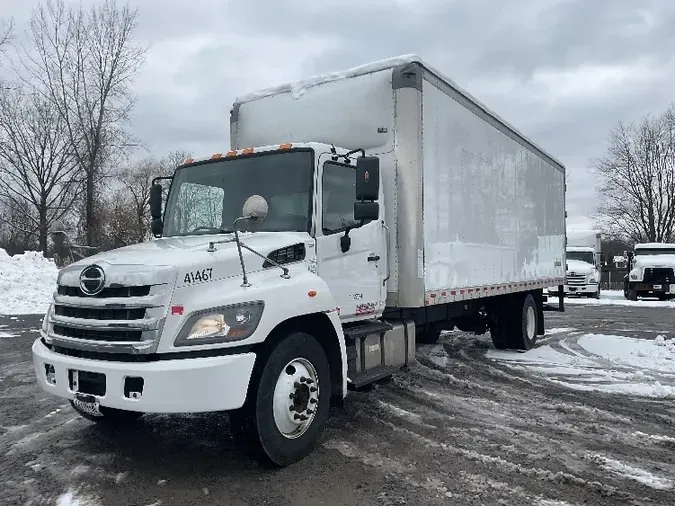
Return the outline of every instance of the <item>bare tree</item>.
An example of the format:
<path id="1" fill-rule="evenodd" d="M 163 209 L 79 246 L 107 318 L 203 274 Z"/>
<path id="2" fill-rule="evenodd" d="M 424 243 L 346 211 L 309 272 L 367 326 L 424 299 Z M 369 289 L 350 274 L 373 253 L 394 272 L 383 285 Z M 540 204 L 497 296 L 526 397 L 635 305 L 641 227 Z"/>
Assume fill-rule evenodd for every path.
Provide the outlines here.
<path id="1" fill-rule="evenodd" d="M 10 255 L 23 252 L 29 250 L 35 250 L 37 245 L 35 232 L 30 230 L 34 225 L 33 218 L 34 208 L 33 210 L 27 201 L 20 202 L 8 201 L 0 196 L 0 212 L 5 219 L 0 222 L 0 247 L 6 250 Z"/>
<path id="2" fill-rule="evenodd" d="M 9 42 L 11 38 L 13 30 L 13 20 L 5 21 L 7 20 L 0 20 L 0 50 L 1 52 Z"/>
<path id="3" fill-rule="evenodd" d="M 29 81 L 54 104 L 62 118 L 75 153 L 79 168 L 83 175 L 84 188 L 84 225 L 87 244 L 92 245 L 100 232 L 100 218 L 96 207 L 98 191 L 106 171 L 118 158 L 120 152 L 126 152 L 137 143 L 127 129 L 130 113 L 136 100 L 130 88 L 145 59 L 145 48 L 134 43 L 133 36 L 137 26 L 137 11 L 130 8 L 128 4 L 121 7 L 113 0 L 109 0 L 86 7 L 82 4 L 67 7 L 63 0 L 44 0 L 33 13 L 30 22 L 31 41 L 23 53 L 22 62 Z"/>
<path id="4" fill-rule="evenodd" d="M 17 88 L 0 95 L 0 197 L 20 208 L 26 203 L 31 211 L 26 217 L 32 222 L 32 227 L 23 231 L 33 233 L 37 231 L 39 247 L 46 254 L 49 226 L 56 220 L 60 220 L 70 209 L 77 196 L 78 187 L 76 158 L 68 137 L 63 119 L 50 101 L 40 95 Z M 11 227 L 16 225 L 12 222 L 7 222 Z M 0 214 L 0 220 L 7 220 Z"/>
<path id="5" fill-rule="evenodd" d="M 178 165 L 182 164 L 185 159 L 191 156 L 187 151 L 175 150 L 159 160 L 151 158 L 143 160 L 120 172 L 118 179 L 124 188 L 134 212 L 135 221 L 136 241 L 141 242 L 149 238 L 150 222 L 150 187 L 154 178 L 160 176 L 170 176 Z"/>
<path id="6" fill-rule="evenodd" d="M 675 105 L 671 105 L 664 113 L 656 117 L 645 116 L 638 124 L 619 124 L 610 134 L 607 153 L 595 166 L 600 179 L 598 190 L 601 200 L 597 215 L 600 223 L 606 231 L 634 242 L 666 242 L 675 241 Z"/>

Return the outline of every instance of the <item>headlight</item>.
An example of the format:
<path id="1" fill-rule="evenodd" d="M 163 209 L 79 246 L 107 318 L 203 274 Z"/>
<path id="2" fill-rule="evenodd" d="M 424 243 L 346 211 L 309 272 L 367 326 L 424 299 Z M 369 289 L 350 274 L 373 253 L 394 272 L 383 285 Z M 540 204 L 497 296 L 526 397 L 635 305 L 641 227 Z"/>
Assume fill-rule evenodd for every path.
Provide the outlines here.
<path id="1" fill-rule="evenodd" d="M 259 301 L 210 309 L 192 314 L 186 321 L 174 343 L 175 346 L 184 346 L 219 343 L 245 339 L 251 335 L 258 326 L 264 307 L 264 303 Z"/>

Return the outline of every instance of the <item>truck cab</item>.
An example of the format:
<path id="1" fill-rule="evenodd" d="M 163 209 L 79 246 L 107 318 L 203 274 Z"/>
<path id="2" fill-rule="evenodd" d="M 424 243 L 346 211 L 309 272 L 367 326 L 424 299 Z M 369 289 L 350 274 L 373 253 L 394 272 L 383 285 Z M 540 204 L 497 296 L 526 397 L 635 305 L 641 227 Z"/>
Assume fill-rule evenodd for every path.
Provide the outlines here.
<path id="1" fill-rule="evenodd" d="M 307 454 L 316 438 L 299 436 L 324 424 L 331 399 L 342 400 L 349 381 L 371 382 L 394 373 L 414 358 L 414 333 L 400 323 L 368 327 L 361 337 L 376 336 L 368 351 L 363 346 L 349 353 L 344 342 L 350 324 L 380 316 L 385 308 L 387 269 L 387 228 L 381 216 L 385 204 L 380 198 L 379 158 L 316 143 L 269 146 L 218 153 L 205 160 L 186 160 L 172 175 L 163 212 L 161 199 L 165 189 L 157 180 L 150 189 L 154 240 L 99 254 L 61 269 L 54 301 L 44 318 L 40 338 L 33 346 L 36 374 L 43 390 L 68 398 L 81 415 L 93 421 L 125 422 L 146 413 L 234 411 L 235 426 L 247 427 L 254 418 L 264 446 L 268 460 L 283 466 Z M 260 413 L 255 404 L 267 402 L 271 391 L 272 400 Z M 359 360 L 352 360 L 349 380 L 347 353 Z"/>
<path id="2" fill-rule="evenodd" d="M 581 295 L 596 298 L 600 298 L 600 273 L 596 258 L 596 253 L 593 247 L 575 246 L 568 246 L 566 249 L 566 259 L 567 263 L 566 276 L 566 281 L 564 287 L 565 295 Z"/>
<path id="3" fill-rule="evenodd" d="M 667 300 L 675 298 L 675 244 L 659 243 L 643 243 L 636 245 L 632 254 L 625 253 L 624 256 L 628 257 L 629 272 L 624 278 L 624 295 L 627 299 L 636 301 L 641 297 L 654 297 L 660 300 Z"/>

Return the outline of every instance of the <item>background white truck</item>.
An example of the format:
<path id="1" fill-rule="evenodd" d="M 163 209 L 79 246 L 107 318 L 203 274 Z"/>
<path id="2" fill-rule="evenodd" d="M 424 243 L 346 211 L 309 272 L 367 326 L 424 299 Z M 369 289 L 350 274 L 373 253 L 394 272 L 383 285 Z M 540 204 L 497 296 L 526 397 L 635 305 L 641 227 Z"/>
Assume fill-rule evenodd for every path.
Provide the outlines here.
<path id="1" fill-rule="evenodd" d="M 567 261 L 566 278 L 564 289 L 566 295 L 583 295 L 596 298 L 600 298 L 600 287 L 602 263 L 602 234 L 595 230 L 567 230 L 566 263 Z"/>
<path id="2" fill-rule="evenodd" d="M 655 297 L 661 300 L 667 300 L 675 297 L 675 244 L 661 243 L 642 243 L 635 246 L 632 254 L 625 253 L 628 258 L 629 272 L 624 279 L 624 296 L 630 300 L 636 300 L 640 297 Z"/>
<path id="3" fill-rule="evenodd" d="M 307 455 L 316 444 L 333 400 L 341 401 L 350 388 L 359 388 L 387 377 L 414 361 L 416 341 L 433 342 L 445 328 L 491 334 L 497 348 L 530 349 L 544 332 L 543 287 L 564 283 L 565 195 L 563 166 L 470 96 L 416 57 L 400 57 L 238 98 L 231 111 L 231 151 L 203 160 L 187 160 L 173 174 L 165 207 L 161 213 L 162 185 L 153 182 L 151 202 L 155 240 L 100 254 L 61 269 L 55 296 L 33 348 L 35 371 L 42 389 L 70 400 L 78 412 L 91 420 L 117 422 L 136 418 L 143 413 L 230 411 L 233 425 L 265 461 L 282 467 Z"/>

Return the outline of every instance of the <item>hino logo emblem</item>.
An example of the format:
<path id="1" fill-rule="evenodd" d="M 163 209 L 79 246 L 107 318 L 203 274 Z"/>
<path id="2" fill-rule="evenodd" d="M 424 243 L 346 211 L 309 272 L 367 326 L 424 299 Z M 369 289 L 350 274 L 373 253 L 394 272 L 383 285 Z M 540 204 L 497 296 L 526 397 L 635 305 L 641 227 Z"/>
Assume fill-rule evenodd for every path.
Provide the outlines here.
<path id="1" fill-rule="evenodd" d="M 85 268 L 80 275 L 80 288 L 84 294 L 92 296 L 99 294 L 103 290 L 105 282 L 105 275 L 103 269 L 97 265 L 92 265 Z"/>

